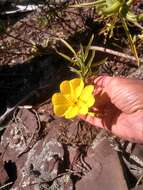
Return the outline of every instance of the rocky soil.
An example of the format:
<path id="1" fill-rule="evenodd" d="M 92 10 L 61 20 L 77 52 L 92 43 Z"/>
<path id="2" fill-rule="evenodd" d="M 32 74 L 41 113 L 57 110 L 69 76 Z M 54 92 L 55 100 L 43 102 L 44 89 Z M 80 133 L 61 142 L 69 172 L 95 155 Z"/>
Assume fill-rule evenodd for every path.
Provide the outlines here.
<path id="1" fill-rule="evenodd" d="M 97 35 L 100 25 L 95 20 L 94 10 L 75 10 L 68 8 L 66 4 L 58 4 L 55 8 L 49 6 L 42 9 L 27 13 L 1 16 L 1 20 L 3 21 L 6 28 L 0 35 L 0 100 L 0 185 L 0 189 L 23 190 L 82 190 L 86 189 L 95 190 L 143 190 L 143 146 L 124 141 L 100 129 L 100 130 L 78 119 L 66 120 L 62 118 L 58 118 L 53 114 L 51 102 L 51 96 L 58 88 L 61 81 L 65 79 L 70 79 L 73 75 L 69 70 L 67 62 L 57 55 L 56 50 L 65 51 L 65 48 L 59 43 L 59 38 L 63 38 L 67 40 L 77 48 L 81 42 L 84 46 L 88 41 L 90 36 L 94 31 L 95 35 L 95 45 L 103 46 L 103 39 Z M 117 56 L 110 55 L 106 53 L 97 51 L 94 62 L 95 70 L 98 75 L 103 74 L 133 78 L 143 79 L 143 68 L 142 63 L 138 68 L 136 62 Z M 107 62 L 97 67 L 96 62 L 103 59 L 108 56 Z M 130 51 L 123 39 L 124 49 L 121 52 L 129 54 Z M 117 51 L 121 51 L 119 47 L 112 46 L 110 41 L 107 48 L 112 48 Z M 143 59 L 143 46 L 139 45 L 139 55 Z M 142 5 L 138 4 L 138 9 Z"/>

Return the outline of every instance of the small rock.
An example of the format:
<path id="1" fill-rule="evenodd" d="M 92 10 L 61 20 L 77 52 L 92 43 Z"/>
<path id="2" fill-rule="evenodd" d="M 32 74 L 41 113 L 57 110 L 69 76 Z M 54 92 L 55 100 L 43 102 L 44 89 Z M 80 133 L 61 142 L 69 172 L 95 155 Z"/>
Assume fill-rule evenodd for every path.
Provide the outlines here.
<path id="1" fill-rule="evenodd" d="M 4 167 L 4 165 L 2 160 L 0 157 L 0 185 L 6 184 L 5 183 L 9 178 L 7 173 Z"/>

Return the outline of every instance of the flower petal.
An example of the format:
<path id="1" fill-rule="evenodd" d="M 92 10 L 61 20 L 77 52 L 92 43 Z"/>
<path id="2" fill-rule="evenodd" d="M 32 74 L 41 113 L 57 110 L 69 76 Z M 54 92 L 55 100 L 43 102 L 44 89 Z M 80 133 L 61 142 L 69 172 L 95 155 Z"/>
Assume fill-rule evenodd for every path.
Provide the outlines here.
<path id="1" fill-rule="evenodd" d="M 66 105 L 70 106 L 71 104 L 69 100 L 68 102 L 68 98 L 67 100 L 61 93 L 55 93 L 52 97 L 52 104 L 55 105 Z"/>
<path id="2" fill-rule="evenodd" d="M 69 106 L 59 105 L 55 105 L 54 107 L 54 111 L 55 115 L 59 116 L 60 117 L 64 116 L 65 112 L 68 110 Z"/>
<path id="3" fill-rule="evenodd" d="M 91 95 L 88 99 L 86 103 L 87 106 L 90 107 L 94 105 L 95 101 L 95 99 L 93 95 Z"/>
<path id="4" fill-rule="evenodd" d="M 90 98 L 94 89 L 94 86 L 92 85 L 87 85 L 82 91 L 82 92 L 79 99 L 86 103 L 89 99 L 89 96 Z"/>
<path id="5" fill-rule="evenodd" d="M 79 108 L 79 114 L 84 115 L 86 115 L 88 112 L 88 108 L 87 104 L 86 104 L 82 101 L 79 100 L 77 104 Z"/>
<path id="6" fill-rule="evenodd" d="M 63 81 L 60 85 L 60 90 L 62 94 L 71 94 L 71 89 L 70 82 L 66 80 L 67 81 Z"/>
<path id="7" fill-rule="evenodd" d="M 69 108 L 65 113 L 64 115 L 66 119 L 70 119 L 73 118 L 78 115 L 79 111 L 79 110 L 78 106 L 75 105 L 70 107 Z"/>
<path id="8" fill-rule="evenodd" d="M 86 106 L 84 107 L 83 107 L 79 110 L 79 114 L 84 115 L 86 115 L 88 112 L 88 107 Z"/>
<path id="9" fill-rule="evenodd" d="M 82 79 L 78 78 L 76 78 L 71 80 L 70 79 L 71 92 L 72 96 L 76 98 L 78 98 L 80 95 L 84 87 L 84 83 Z"/>

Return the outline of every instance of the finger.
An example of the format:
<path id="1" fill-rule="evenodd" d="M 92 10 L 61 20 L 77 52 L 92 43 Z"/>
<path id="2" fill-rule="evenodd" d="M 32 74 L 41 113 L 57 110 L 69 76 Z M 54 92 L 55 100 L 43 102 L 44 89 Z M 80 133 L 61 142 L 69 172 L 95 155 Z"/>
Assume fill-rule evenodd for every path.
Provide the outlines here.
<path id="1" fill-rule="evenodd" d="M 101 118 L 98 118 L 94 116 L 86 115 L 88 116 L 80 116 L 80 120 L 81 119 L 95 126 L 100 128 L 104 128 L 103 123 Z"/>
<path id="2" fill-rule="evenodd" d="M 96 99 L 96 106 L 99 107 L 104 105 L 110 102 L 110 96 L 108 92 L 106 92 L 107 87 L 106 89 L 104 88 L 110 85 L 108 84 L 112 81 L 113 77 L 107 76 L 99 76 L 101 77 L 96 77 L 98 78 L 94 79 L 94 91 L 93 93 Z"/>
<path id="3" fill-rule="evenodd" d="M 136 111 L 136 110 L 143 109 L 143 95 L 142 97 L 143 91 L 143 81 L 139 80 L 128 79 L 121 77 L 114 77 L 104 76 L 100 76 L 94 80 L 95 88 L 102 88 L 102 92 L 100 94 L 99 99 L 99 103 L 102 105 L 107 104 L 105 103 L 110 102 L 113 104 L 119 109 L 126 113 L 132 113 Z"/>
<path id="4" fill-rule="evenodd" d="M 114 77 L 106 76 L 100 76 L 96 78 L 95 77 L 94 84 L 95 85 L 101 88 L 105 88 L 111 81 Z"/>

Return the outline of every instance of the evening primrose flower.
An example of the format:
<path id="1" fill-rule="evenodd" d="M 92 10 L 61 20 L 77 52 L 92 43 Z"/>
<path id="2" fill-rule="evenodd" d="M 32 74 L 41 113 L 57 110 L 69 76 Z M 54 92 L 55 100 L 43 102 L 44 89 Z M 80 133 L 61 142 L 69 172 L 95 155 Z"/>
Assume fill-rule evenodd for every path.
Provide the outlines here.
<path id="1" fill-rule="evenodd" d="M 95 99 L 92 93 L 93 93 L 94 88 L 93 85 L 88 85 L 84 87 L 84 83 L 82 79 L 78 78 L 75 78 L 69 81 L 68 80 L 64 81 L 60 84 L 60 91 L 59 93 L 55 93 L 52 97 L 52 102 L 55 115 L 59 116 L 60 117 L 64 117 L 67 119 L 73 118 L 78 115 L 84 115 L 88 114 L 89 110 L 90 107 L 94 105 L 95 101 Z"/>

